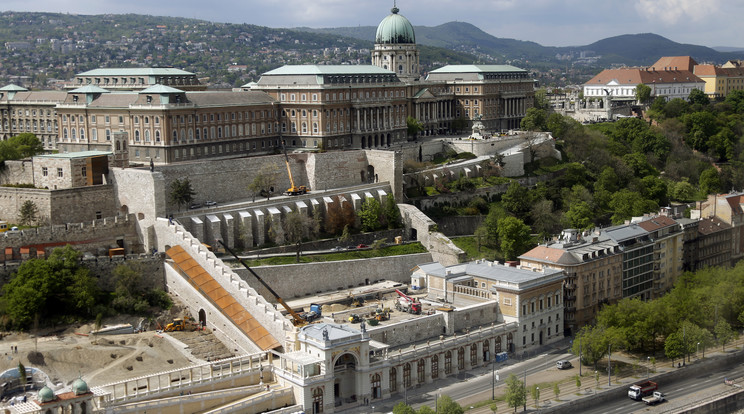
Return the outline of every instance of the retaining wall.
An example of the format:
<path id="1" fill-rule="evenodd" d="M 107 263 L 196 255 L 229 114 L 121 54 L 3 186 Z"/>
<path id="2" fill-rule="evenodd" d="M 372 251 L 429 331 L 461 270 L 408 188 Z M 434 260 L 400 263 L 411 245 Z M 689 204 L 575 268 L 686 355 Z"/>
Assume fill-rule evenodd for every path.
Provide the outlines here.
<path id="1" fill-rule="evenodd" d="M 273 266 L 264 266 L 251 268 L 281 297 L 286 299 L 303 297 L 323 292 L 334 291 L 358 286 L 362 286 L 382 280 L 388 280 L 410 284 L 411 269 L 420 264 L 432 262 L 432 258 L 429 252 L 409 255 L 394 256 L 366 259 Z M 240 268 L 234 270 L 241 278 L 254 287 L 257 292 L 268 298 L 273 297 L 264 287 L 258 284 L 248 270 Z"/>

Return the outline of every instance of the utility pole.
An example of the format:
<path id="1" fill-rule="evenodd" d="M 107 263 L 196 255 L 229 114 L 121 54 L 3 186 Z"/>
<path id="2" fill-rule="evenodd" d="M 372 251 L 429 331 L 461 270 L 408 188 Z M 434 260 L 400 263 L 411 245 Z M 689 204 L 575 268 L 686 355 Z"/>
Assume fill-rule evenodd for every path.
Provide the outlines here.
<path id="1" fill-rule="evenodd" d="M 582 351 L 581 336 L 579 339 L 579 346 L 580 350 L 579 357 L 579 376 L 581 376 L 582 366 Z"/>
<path id="2" fill-rule="evenodd" d="M 524 393 L 524 404 L 523 411 L 526 411 L 527 394 L 526 383 L 526 374 L 527 368 L 525 364 L 524 373 L 523 387 Z"/>
<path id="3" fill-rule="evenodd" d="M 495 400 L 495 357 L 493 357 L 492 360 L 492 400 Z"/>

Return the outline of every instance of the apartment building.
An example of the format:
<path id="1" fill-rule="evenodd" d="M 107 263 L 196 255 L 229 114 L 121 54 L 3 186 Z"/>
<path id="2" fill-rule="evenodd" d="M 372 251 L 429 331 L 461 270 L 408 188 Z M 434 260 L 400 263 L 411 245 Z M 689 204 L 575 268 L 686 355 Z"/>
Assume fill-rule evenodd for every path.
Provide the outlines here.
<path id="1" fill-rule="evenodd" d="M 565 314 L 562 328 L 566 335 L 573 335 L 583 326 L 593 321 L 600 308 L 606 304 L 617 303 L 622 297 L 622 254 L 619 244 L 606 238 L 601 241 L 597 233 L 582 233 L 574 229 L 568 229 L 563 231 L 559 239 L 553 243 L 537 246 L 519 257 L 521 267 L 538 270 L 555 269 L 563 271 L 565 278 L 562 284 Z"/>
<path id="2" fill-rule="evenodd" d="M 59 133 L 56 112 L 56 105 L 65 99 L 67 93 L 60 91 L 32 91 L 16 85 L 11 84 L 0 88 L 0 140 L 6 140 L 13 136 L 23 133 L 33 133 L 38 137 L 46 149 L 55 150 Z"/>

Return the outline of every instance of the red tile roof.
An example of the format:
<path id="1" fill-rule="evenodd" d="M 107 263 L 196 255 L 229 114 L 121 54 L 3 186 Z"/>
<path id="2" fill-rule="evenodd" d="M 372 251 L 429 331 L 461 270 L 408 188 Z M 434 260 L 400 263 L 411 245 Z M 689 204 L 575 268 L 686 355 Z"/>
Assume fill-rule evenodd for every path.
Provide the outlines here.
<path id="1" fill-rule="evenodd" d="M 697 62 L 689 56 L 673 56 L 669 57 L 662 57 L 650 67 L 658 71 L 667 70 L 675 70 L 688 71 L 692 72 L 695 65 L 697 65 Z"/>
<path id="2" fill-rule="evenodd" d="M 662 228 L 677 225 L 676 221 L 667 216 L 658 216 L 638 223 L 639 226 L 645 230 L 651 232 Z"/>
<path id="3" fill-rule="evenodd" d="M 682 70 L 662 71 L 638 68 L 621 68 L 619 69 L 606 69 L 584 84 L 587 85 L 606 85 L 614 80 L 621 85 L 635 86 L 641 83 L 647 84 L 658 83 L 660 84 L 669 83 L 703 82 L 704 81 L 690 71 Z"/>

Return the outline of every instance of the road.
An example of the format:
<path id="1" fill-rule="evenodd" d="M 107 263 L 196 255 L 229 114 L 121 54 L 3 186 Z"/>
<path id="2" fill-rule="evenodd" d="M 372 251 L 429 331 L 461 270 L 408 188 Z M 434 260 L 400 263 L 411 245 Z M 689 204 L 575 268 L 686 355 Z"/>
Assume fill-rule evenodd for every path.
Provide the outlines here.
<path id="1" fill-rule="evenodd" d="M 672 405 L 677 406 L 681 403 L 686 405 L 695 401 L 699 401 L 707 397 L 721 392 L 725 378 L 740 378 L 744 376 L 744 366 L 733 364 L 713 372 L 701 372 L 700 375 L 684 379 L 678 379 L 659 384 L 659 390 L 665 393 L 668 402 L 657 405 L 652 411 L 665 411 Z M 591 409 L 582 410 L 583 413 L 597 414 L 604 413 L 621 414 L 641 412 L 649 412 L 649 408 L 644 403 L 631 400 L 626 396 L 614 400 Z M 682 369 L 697 369 L 694 367 L 688 367 Z"/>
<path id="2" fill-rule="evenodd" d="M 735 379 L 744 378 L 744 367 L 737 364 L 731 364 L 723 368 L 713 371 L 701 371 L 699 375 L 687 378 L 668 380 L 659 385 L 659 390 L 664 392 L 668 401 L 653 407 L 648 407 L 643 402 L 630 400 L 624 392 L 609 402 L 597 403 L 596 407 L 582 407 L 581 413 L 599 414 L 604 413 L 619 414 L 632 413 L 665 412 L 677 407 L 682 407 L 732 389 L 724 384 L 724 378 Z M 485 400 L 491 398 L 492 380 L 492 372 L 490 367 L 480 368 L 448 378 L 439 381 L 435 384 L 427 384 L 418 388 L 413 388 L 399 398 L 395 398 L 370 407 L 361 407 L 349 411 L 360 413 L 390 413 L 395 404 L 404 400 L 417 410 L 424 405 L 434 408 L 437 395 L 447 395 L 459 402 Z M 576 359 L 573 355 L 566 352 L 567 346 L 540 354 L 524 361 L 514 360 L 495 365 L 499 378 L 496 384 L 496 395 L 503 394 L 504 380 L 512 373 L 522 379 L 525 374 L 532 377 L 546 375 L 546 369 L 554 369 L 556 360 L 565 359 Z M 536 411 L 532 406 L 532 399 L 528 396 L 528 411 Z M 552 390 L 546 390 L 543 396 L 552 395 Z M 622 388 L 626 388 L 630 383 L 625 379 Z M 701 369 L 692 365 L 682 369 Z M 468 409 L 466 403 L 462 408 Z M 574 367 L 571 373 L 576 374 Z"/>

